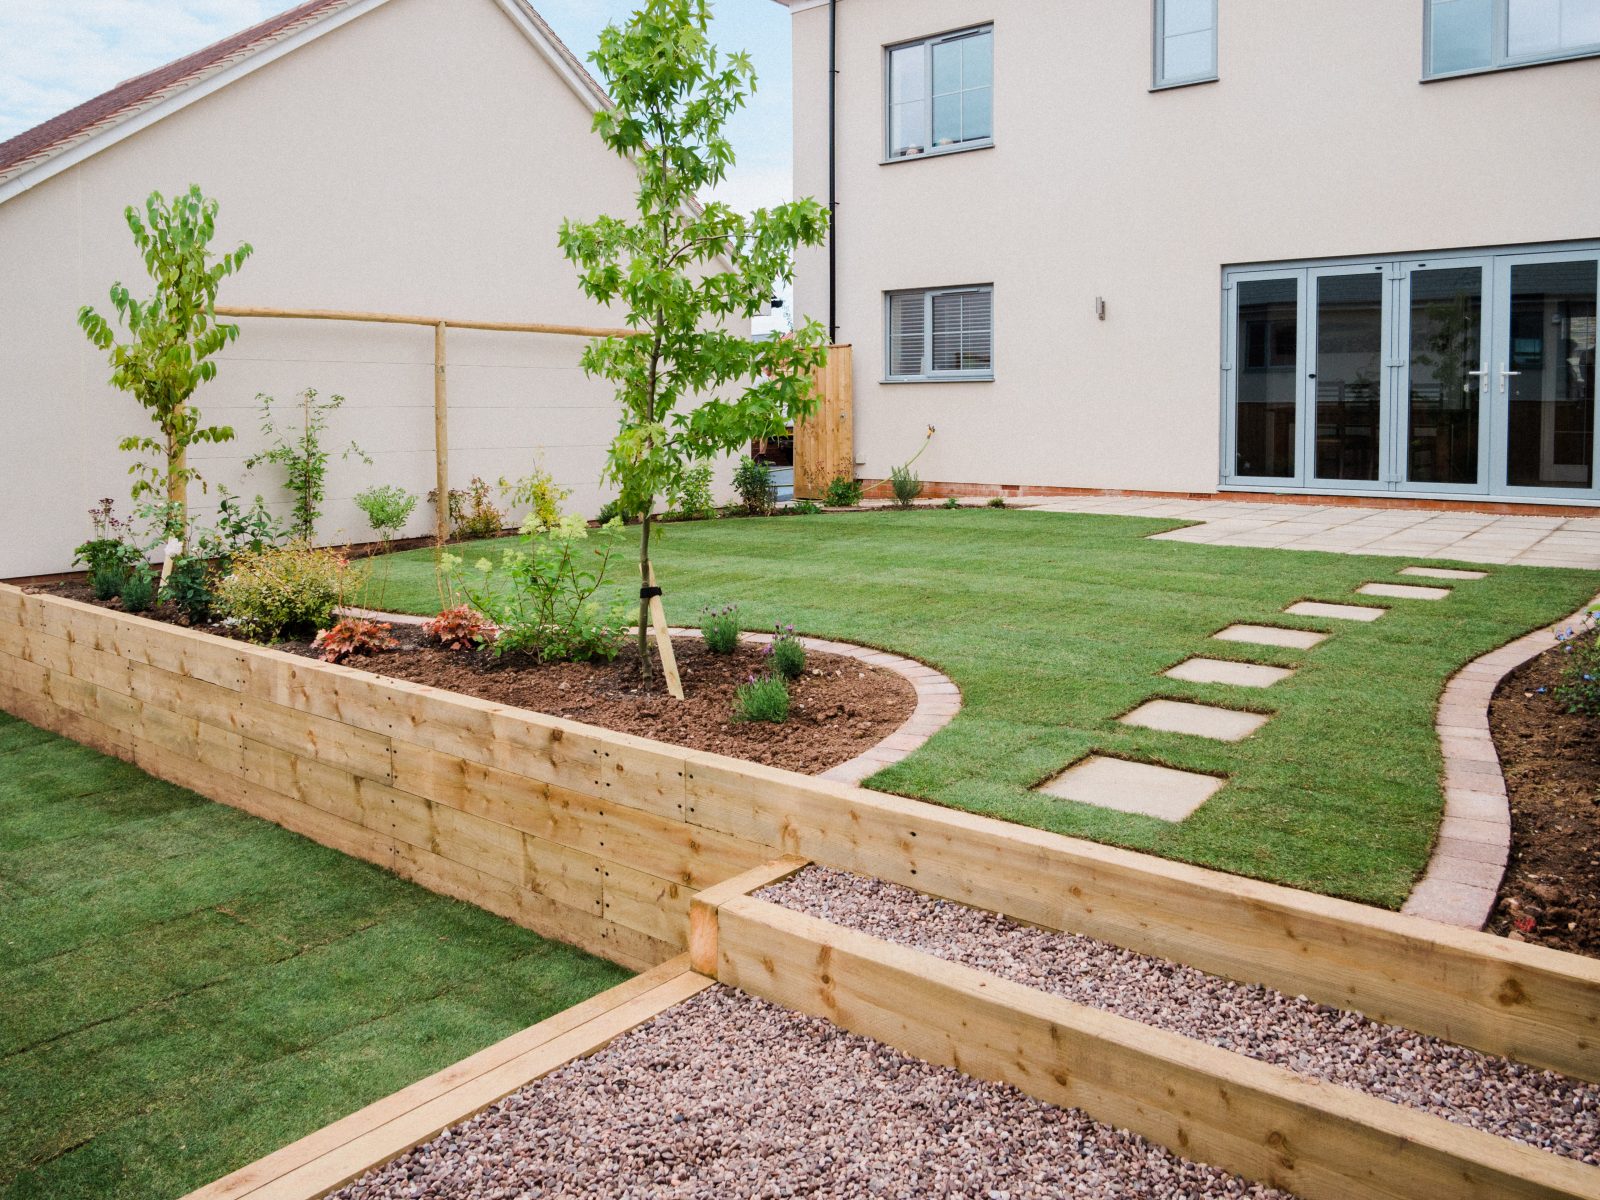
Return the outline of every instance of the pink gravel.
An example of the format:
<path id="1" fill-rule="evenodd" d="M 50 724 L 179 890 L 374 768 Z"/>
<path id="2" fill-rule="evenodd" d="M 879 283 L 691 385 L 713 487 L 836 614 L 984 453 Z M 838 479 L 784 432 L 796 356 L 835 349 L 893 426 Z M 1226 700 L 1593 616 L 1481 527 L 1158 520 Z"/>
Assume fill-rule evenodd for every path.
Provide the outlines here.
<path id="1" fill-rule="evenodd" d="M 882 881 L 813 866 L 757 895 L 785 907 L 1110 1012 L 1592 1165 L 1600 1165 L 1600 1086 L 1481 1052 L 1260 986 L 1239 983 L 1084 936 L 1041 929 Z"/>
<path id="2" fill-rule="evenodd" d="M 558 1197 L 665 1200 L 806 1197 L 979 1200 L 1212 1200 L 1227 1197 L 1291 1200 L 1287 1195 L 1184 1160 L 1151 1143 L 997 1085 L 911 1059 L 882 1044 L 719 986 L 700 994 L 587 1059 L 572 1063 L 336 1193 L 338 1200 L 546 1200 Z"/>

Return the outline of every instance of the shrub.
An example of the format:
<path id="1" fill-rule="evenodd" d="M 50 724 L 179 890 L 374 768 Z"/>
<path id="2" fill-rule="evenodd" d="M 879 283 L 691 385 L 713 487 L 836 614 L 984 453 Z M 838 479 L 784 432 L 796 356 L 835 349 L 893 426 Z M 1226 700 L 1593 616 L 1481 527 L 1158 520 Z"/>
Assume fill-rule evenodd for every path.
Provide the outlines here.
<path id="1" fill-rule="evenodd" d="M 364 618 L 347 617 L 339 620 L 332 628 L 318 632 L 314 641 L 314 648 L 319 650 L 321 659 L 326 662 L 339 663 L 354 655 L 365 655 L 398 648 L 398 642 L 392 635 L 392 625 Z"/>
<path id="2" fill-rule="evenodd" d="M 122 581 L 120 592 L 123 610 L 129 613 L 143 613 L 150 609 L 154 601 L 156 592 L 156 579 L 149 567 L 141 563 L 128 569 Z"/>
<path id="3" fill-rule="evenodd" d="M 448 498 L 448 515 L 454 537 L 463 540 L 477 540 L 496 536 L 506 527 L 506 515 L 490 500 L 491 488 L 481 477 L 474 476 L 466 489 L 451 489 Z M 437 505 L 437 488 L 429 493 L 429 501 Z"/>
<path id="4" fill-rule="evenodd" d="M 672 498 L 672 507 L 677 514 L 689 519 L 708 519 L 716 516 L 717 512 L 712 495 L 712 467 L 702 466 L 686 471 L 677 492 Z"/>
<path id="5" fill-rule="evenodd" d="M 385 544 L 389 543 L 411 517 L 418 503 L 418 496 L 396 485 L 380 485 L 367 488 L 354 497 L 355 504 L 366 516 L 373 531 L 377 533 Z"/>
<path id="6" fill-rule="evenodd" d="M 470 606 L 460 605 L 443 611 L 422 625 L 422 632 L 427 639 L 439 642 L 445 650 L 469 651 L 491 644 L 496 638 L 498 632 L 493 622 Z"/>
<path id="7" fill-rule="evenodd" d="M 215 559 L 224 571 L 234 555 L 243 551 L 262 551 L 278 544 L 285 538 L 286 532 L 267 510 L 263 497 L 257 494 L 252 508 L 245 510 L 241 499 L 219 485 L 220 500 L 214 529 L 201 532 L 198 542 L 200 556 Z"/>
<path id="8" fill-rule="evenodd" d="M 348 562 L 335 552 L 296 543 L 286 547 L 242 552 L 234 558 L 229 572 L 216 587 L 216 610 L 246 637 L 256 641 L 269 641 L 287 634 L 310 634 L 326 627 L 350 582 Z"/>
<path id="9" fill-rule="evenodd" d="M 614 498 L 603 505 L 596 519 L 599 525 L 604 526 L 616 522 L 629 523 L 639 518 L 641 513 L 626 510 L 620 498 Z"/>
<path id="10" fill-rule="evenodd" d="M 775 492 L 770 465 L 744 456 L 734 471 L 733 484 L 746 511 L 752 515 L 766 515 L 772 512 L 775 502 Z"/>
<path id="11" fill-rule="evenodd" d="M 1004 509 L 1008 507 L 1004 496 L 997 496 L 990 499 L 987 503 L 987 507 L 994 509 Z"/>
<path id="12" fill-rule="evenodd" d="M 894 467 L 891 472 L 891 490 L 897 507 L 908 508 L 922 495 L 923 485 L 917 474 L 907 465 Z"/>
<path id="13" fill-rule="evenodd" d="M 198 623 L 208 620 L 213 609 L 212 570 L 210 563 L 204 558 L 190 556 L 175 559 L 162 592 L 162 598 L 170 602 L 191 622 Z"/>
<path id="14" fill-rule="evenodd" d="M 738 645 L 739 637 L 738 608 L 734 605 L 728 605 L 721 608 L 709 608 L 703 611 L 701 626 L 704 642 L 712 653 L 726 655 L 734 653 Z"/>
<path id="15" fill-rule="evenodd" d="M 789 718 L 790 698 L 787 681 L 781 676 L 775 675 L 751 676 L 748 682 L 737 689 L 734 711 L 735 720 L 745 722 L 783 723 Z"/>
<path id="16" fill-rule="evenodd" d="M 563 503 L 571 496 L 571 490 L 557 486 L 552 475 L 541 464 L 537 464 L 527 476 L 513 480 L 502 477 L 499 481 L 500 493 L 511 510 L 526 509 L 525 518 L 532 517 L 541 527 L 552 527 L 561 520 Z"/>
<path id="17" fill-rule="evenodd" d="M 949 497 L 943 503 L 942 508 L 949 510 L 954 510 L 962 507 L 958 499 L 954 497 Z"/>
<path id="18" fill-rule="evenodd" d="M 1570 713 L 1600 717 L 1600 609 L 1590 611 L 1580 627 L 1567 629 L 1558 636 L 1563 656 L 1562 681 L 1555 690 L 1555 697 L 1565 704 Z"/>
<path id="19" fill-rule="evenodd" d="M 829 507 L 855 507 L 861 503 L 864 491 L 863 485 L 859 481 L 841 476 L 836 476 L 826 487 L 824 495 L 824 504 Z"/>
<path id="20" fill-rule="evenodd" d="M 775 627 L 775 636 L 767 651 L 774 672 L 786 679 L 798 679 L 804 672 L 807 658 L 805 648 L 796 635 L 794 625 Z"/>
<path id="21" fill-rule="evenodd" d="M 280 467 L 284 473 L 284 485 L 293 500 L 291 528 L 296 538 L 308 542 L 314 540 L 326 493 L 326 473 L 332 454 L 322 446 L 322 437 L 328 428 L 329 414 L 345 404 L 344 397 L 336 395 L 322 401 L 314 389 L 306 389 L 300 396 L 300 425 L 298 430 L 285 430 L 274 412 L 275 398 L 264 394 L 257 397 L 262 409 L 261 426 L 262 434 L 272 442 L 270 448 L 247 459 L 245 465 L 249 471 L 264 463 Z M 372 460 L 352 441 L 341 454 L 346 460 L 353 455 L 370 464 Z"/>
<path id="22" fill-rule="evenodd" d="M 823 511 L 823 507 L 810 500 L 803 499 L 793 503 L 788 510 L 792 514 L 802 516 L 820 515 Z"/>
<path id="23" fill-rule="evenodd" d="M 486 557 L 475 563 L 476 579 L 460 573 L 460 560 L 447 555 L 444 565 L 457 574 L 456 586 L 476 611 L 488 618 L 499 632 L 490 645 L 494 654 L 527 653 L 543 661 L 585 661 L 615 659 L 626 631 L 626 613 L 620 606 L 603 612 L 593 598 L 604 584 L 611 558 L 621 538 L 621 524 L 614 522 L 592 532 L 581 518 L 569 515 L 548 529 L 531 516 L 523 524 L 517 544 L 502 551 L 498 563 Z"/>

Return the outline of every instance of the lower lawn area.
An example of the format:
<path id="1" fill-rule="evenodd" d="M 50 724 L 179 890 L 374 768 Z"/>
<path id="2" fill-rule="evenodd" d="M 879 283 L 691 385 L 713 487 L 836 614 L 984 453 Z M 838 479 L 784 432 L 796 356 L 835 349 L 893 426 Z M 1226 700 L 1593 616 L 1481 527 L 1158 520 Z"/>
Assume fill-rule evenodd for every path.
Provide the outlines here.
<path id="1" fill-rule="evenodd" d="M 676 524 L 667 528 L 656 560 L 671 621 L 694 626 L 704 606 L 736 602 L 747 630 L 793 622 L 803 633 L 869 644 L 925 660 L 951 676 L 964 693 L 963 713 L 921 751 L 868 781 L 878 789 L 1324 893 L 1397 908 L 1426 864 L 1442 813 L 1441 758 L 1432 718 L 1444 683 L 1461 665 L 1534 628 L 1567 616 L 1600 589 L 1600 572 L 1490 566 L 1485 581 L 1459 583 L 1445 601 L 1378 600 L 1393 610 L 1375 624 L 1297 619 L 1281 611 L 1299 600 L 1363 602 L 1353 591 L 1368 581 L 1395 581 L 1408 559 L 1204 546 L 1148 540 L 1179 521 L 968 509 Z M 1031 790 L 1092 751 L 1226 776 L 1227 787 L 1179 825 L 1054 799 Z M 1257 735 L 1237 746 L 1121 726 L 1116 719 L 1152 697 L 1186 699 L 1276 714 Z M 1298 668 L 1296 676 L 1263 691 L 1163 679 L 1164 671 L 1194 655 Z M 389 609 L 430 614 L 439 608 L 430 550 L 392 556 L 382 596 Z M 1333 632 L 1334 637 L 1308 652 L 1211 641 L 1222 628 L 1240 621 Z M 506 543 L 485 543 L 454 550 L 470 563 Z M 624 563 L 617 577 L 617 598 L 635 588 Z"/>
<path id="2" fill-rule="evenodd" d="M 628 977 L 624 970 L 418 887 L 0 713 L 0 1178 L 0 1197 L 165 1200 L 176 1197 Z"/>

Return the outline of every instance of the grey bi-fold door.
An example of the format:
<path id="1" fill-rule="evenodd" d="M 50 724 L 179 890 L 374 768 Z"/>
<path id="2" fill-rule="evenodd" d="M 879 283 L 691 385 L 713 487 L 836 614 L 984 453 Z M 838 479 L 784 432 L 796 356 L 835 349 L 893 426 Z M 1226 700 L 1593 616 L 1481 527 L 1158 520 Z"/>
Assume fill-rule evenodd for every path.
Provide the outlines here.
<path id="1" fill-rule="evenodd" d="M 1594 466 L 1597 449 L 1595 375 L 1596 301 L 1600 286 L 1600 247 L 1533 252 L 1462 253 L 1370 262 L 1339 262 L 1229 271 L 1225 279 L 1224 397 L 1226 406 L 1223 483 L 1232 486 L 1332 492 L 1598 498 Z"/>

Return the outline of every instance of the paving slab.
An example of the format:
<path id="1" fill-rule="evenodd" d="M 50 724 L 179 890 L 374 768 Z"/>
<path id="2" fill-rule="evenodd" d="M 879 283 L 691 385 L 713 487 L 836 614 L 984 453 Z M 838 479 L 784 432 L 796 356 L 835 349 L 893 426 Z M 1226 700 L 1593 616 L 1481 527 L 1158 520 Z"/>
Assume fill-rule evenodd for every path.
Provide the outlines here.
<path id="1" fill-rule="evenodd" d="M 1297 649 L 1311 649 L 1327 639 L 1329 634 L 1270 626 L 1247 624 L 1237 624 L 1229 627 L 1214 635 L 1214 640 Z"/>
<path id="2" fill-rule="evenodd" d="M 1119 719 L 1121 724 L 1166 732 L 1184 734 L 1225 742 L 1241 742 L 1270 721 L 1270 716 L 1193 703 L 1158 699 L 1148 702 Z"/>
<path id="3" fill-rule="evenodd" d="M 1468 581 L 1482 580 L 1489 576 L 1486 572 L 1444 568 L 1422 567 L 1408 567 L 1400 571 L 1400 575 L 1445 580 Z"/>
<path id="4" fill-rule="evenodd" d="M 1090 756 L 1037 790 L 1048 795 L 1132 814 L 1143 815 L 1174 823 L 1184 821 L 1224 785 L 1224 779 L 1150 764 L 1137 763 L 1100 756 Z"/>
<path id="5" fill-rule="evenodd" d="M 1382 608 L 1307 601 L 1295 604 L 1284 610 L 1287 615 L 1370 622 L 1380 619 L 1389 610 Z"/>
<path id="6" fill-rule="evenodd" d="M 1451 596 L 1451 589 L 1445 588 L 1405 584 L 1369 583 L 1357 589 L 1358 594 L 1377 597 L 1426 601 L 1441 601 Z"/>
<path id="7" fill-rule="evenodd" d="M 1166 677 L 1187 682 L 1257 688 L 1267 688 L 1295 674 L 1290 669 L 1200 657 L 1190 659 L 1165 672 Z"/>

